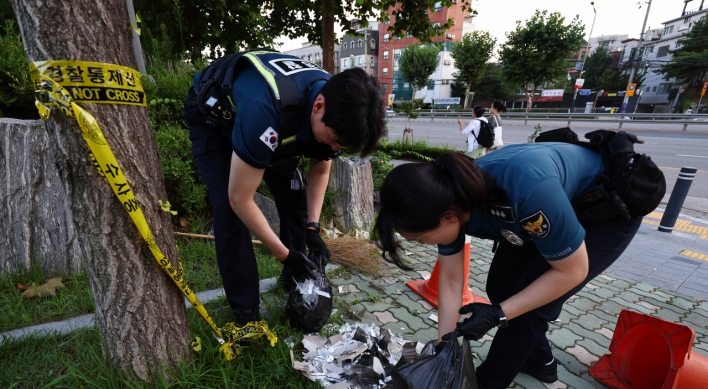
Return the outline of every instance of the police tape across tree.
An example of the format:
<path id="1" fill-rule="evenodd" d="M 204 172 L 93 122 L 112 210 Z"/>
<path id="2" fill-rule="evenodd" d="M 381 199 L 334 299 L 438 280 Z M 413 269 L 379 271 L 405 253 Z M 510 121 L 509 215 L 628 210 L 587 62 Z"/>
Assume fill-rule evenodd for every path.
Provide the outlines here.
<path id="1" fill-rule="evenodd" d="M 110 81 L 122 83 L 123 75 L 129 75 L 135 93 L 144 93 L 139 81 L 139 73 L 132 69 L 116 65 L 89 63 L 77 61 L 46 61 L 30 64 L 30 73 L 36 86 L 36 105 L 42 119 L 46 121 L 50 115 L 52 106 L 58 108 L 68 116 L 76 119 L 89 150 L 89 155 L 100 176 L 105 179 L 137 227 L 157 262 L 164 271 L 180 289 L 182 293 L 212 329 L 222 345 L 219 349 L 229 361 L 239 354 L 239 340 L 244 339 L 267 337 L 272 347 L 277 341 L 277 336 L 268 327 L 265 321 L 250 322 L 243 326 L 237 326 L 231 323 L 219 329 L 202 304 L 189 287 L 185 279 L 181 261 L 178 272 L 162 253 L 156 242 L 135 196 L 95 118 L 73 101 L 71 94 L 65 87 L 81 83 L 79 79 L 81 66 L 91 69 L 107 69 L 111 77 Z M 63 76 L 62 67 L 71 69 L 77 76 L 66 81 Z M 106 103 L 113 104 L 113 100 L 92 100 L 93 103 Z M 142 102 L 121 102 L 125 104 L 144 105 L 144 97 Z M 108 92 L 114 89 L 106 88 Z M 138 74 L 136 79 L 133 74 Z"/>

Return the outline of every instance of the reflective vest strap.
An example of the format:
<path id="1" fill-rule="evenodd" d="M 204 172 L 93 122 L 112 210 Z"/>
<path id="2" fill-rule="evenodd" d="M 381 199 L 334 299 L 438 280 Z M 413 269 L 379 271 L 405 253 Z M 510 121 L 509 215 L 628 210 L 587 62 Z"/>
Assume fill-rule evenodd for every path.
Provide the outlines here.
<path id="1" fill-rule="evenodd" d="M 264 78 L 270 87 L 277 101 L 281 99 L 280 94 L 276 81 L 273 75 L 260 61 L 254 54 L 260 52 L 250 52 L 243 55 L 246 58 L 251 61 L 254 66 Z"/>

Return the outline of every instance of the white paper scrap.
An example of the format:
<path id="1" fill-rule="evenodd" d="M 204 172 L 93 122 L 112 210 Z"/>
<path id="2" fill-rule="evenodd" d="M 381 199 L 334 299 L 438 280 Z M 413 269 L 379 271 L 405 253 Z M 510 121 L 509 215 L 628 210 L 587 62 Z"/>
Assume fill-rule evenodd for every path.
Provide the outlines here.
<path id="1" fill-rule="evenodd" d="M 438 316 L 434 314 L 431 314 L 429 317 L 429 319 L 437 323 L 438 321 Z"/>
<path id="2" fill-rule="evenodd" d="M 377 373 L 385 376 L 385 371 L 380 361 L 377 357 L 374 357 L 373 362 L 373 370 Z"/>
<path id="3" fill-rule="evenodd" d="M 422 352 L 423 348 L 425 345 L 419 341 L 418 341 L 416 345 L 416 352 L 420 354 Z"/>
<path id="4" fill-rule="evenodd" d="M 321 347 L 325 345 L 327 341 L 327 338 L 315 335 L 305 335 L 303 339 L 313 343 L 318 347 Z"/>

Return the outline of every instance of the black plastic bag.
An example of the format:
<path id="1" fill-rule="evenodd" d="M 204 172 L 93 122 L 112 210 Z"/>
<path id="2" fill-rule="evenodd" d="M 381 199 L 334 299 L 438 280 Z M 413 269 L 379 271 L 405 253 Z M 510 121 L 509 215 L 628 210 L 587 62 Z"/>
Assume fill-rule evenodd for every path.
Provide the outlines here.
<path id="1" fill-rule="evenodd" d="M 402 389 L 478 389 L 475 370 L 469 341 L 464 341 L 461 347 L 457 341 L 456 330 L 452 335 L 451 339 L 439 354 L 429 355 L 431 346 L 430 342 L 424 349 L 423 356 L 417 357 L 405 354 L 399 361 L 392 373 L 394 387 Z"/>
<path id="2" fill-rule="evenodd" d="M 285 307 L 285 311 L 292 325 L 301 330 L 307 332 L 315 332 L 319 331 L 329 318 L 331 314 L 333 306 L 332 289 L 331 285 L 325 274 L 325 268 L 319 268 L 314 271 L 316 279 L 294 279 L 297 285 L 294 290 L 290 292 L 288 300 Z M 321 264 L 326 263 L 316 256 L 321 255 L 319 251 L 309 254 L 309 259 L 316 264 Z M 303 286 L 309 284 L 313 293 L 301 293 Z"/>

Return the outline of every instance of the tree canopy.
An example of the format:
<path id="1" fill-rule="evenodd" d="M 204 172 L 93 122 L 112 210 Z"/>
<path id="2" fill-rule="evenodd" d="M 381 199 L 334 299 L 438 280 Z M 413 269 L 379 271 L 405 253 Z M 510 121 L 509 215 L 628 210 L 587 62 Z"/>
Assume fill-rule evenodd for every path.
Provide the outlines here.
<path id="1" fill-rule="evenodd" d="M 598 81 L 600 77 L 605 71 L 611 67 L 612 63 L 612 59 L 606 46 L 599 46 L 592 54 L 588 56 L 585 62 L 584 69 L 585 73 L 583 74 L 585 81 L 583 87 L 589 89 L 597 89 Z"/>
<path id="2" fill-rule="evenodd" d="M 256 0 L 246 0 L 235 2 L 216 0 L 134 0 L 135 11 L 143 22 L 139 25 L 145 38 L 161 38 L 174 46 L 174 53 L 180 56 L 187 50 L 192 60 L 202 58 L 202 51 L 209 50 L 211 57 L 217 57 L 226 52 L 234 52 L 240 49 L 272 46 L 275 38 L 281 34 L 274 26 L 269 25 L 265 12 L 267 12 L 269 3 Z"/>
<path id="3" fill-rule="evenodd" d="M 695 23 L 688 34 L 677 42 L 679 48 L 669 51 L 673 56 L 673 60 L 659 69 L 660 73 L 664 74 L 666 79 L 675 78 L 679 83 L 688 84 L 688 92 L 692 95 L 699 93 L 708 73 L 708 20 L 704 18 Z"/>
<path id="4" fill-rule="evenodd" d="M 413 86 L 413 100 L 417 91 L 427 85 L 429 78 L 437 68 L 439 48 L 437 45 L 411 45 L 404 50 L 399 59 L 399 69 L 402 78 Z"/>
<path id="5" fill-rule="evenodd" d="M 501 47 L 499 51 L 500 60 L 503 64 L 502 74 L 505 79 L 521 87 L 525 92 L 529 100 L 528 108 L 531 107 L 531 99 L 537 88 L 545 81 L 551 81 L 566 75 L 569 64 L 567 59 L 580 49 L 583 40 L 584 26 L 577 15 L 569 24 L 565 24 L 565 19 L 560 13 L 537 10 L 533 16 L 523 24 L 519 20 L 514 31 L 506 32 L 507 40 Z M 532 85 L 529 91 L 527 85 Z"/>
<path id="6" fill-rule="evenodd" d="M 499 100 L 506 101 L 515 100 L 519 95 L 515 92 L 519 89 L 509 84 L 503 79 L 499 65 L 491 63 L 486 63 L 483 77 L 477 83 L 474 89 L 475 93 L 474 98 L 481 100 Z M 464 89 L 464 84 L 462 84 L 462 91 L 457 95 L 453 95 L 453 97 L 463 97 Z"/>
<path id="7" fill-rule="evenodd" d="M 475 31 L 471 34 L 465 34 L 460 42 L 457 42 L 454 46 L 451 55 L 455 62 L 455 67 L 458 71 L 454 75 L 456 78 L 457 82 L 462 82 L 466 84 L 466 96 L 472 86 L 478 83 L 484 75 L 487 68 L 487 62 L 491 56 L 494 47 L 496 43 L 496 39 L 490 36 L 489 31 Z"/>
<path id="8" fill-rule="evenodd" d="M 596 87 L 597 90 L 612 91 L 621 91 L 626 90 L 629 80 L 629 75 L 628 68 L 620 69 L 614 69 L 608 68 L 598 77 Z M 633 83 L 637 83 L 637 87 L 641 87 L 647 71 L 637 71 L 633 79 Z"/>
<path id="9" fill-rule="evenodd" d="M 143 23 L 141 27 L 148 36 L 159 37 L 166 35 L 177 48 L 189 51 L 192 59 L 200 58 L 203 49 L 209 49 L 212 57 L 221 55 L 222 51 L 231 52 L 246 48 L 273 47 L 276 37 L 283 36 L 291 38 L 306 37 L 314 44 L 323 45 L 323 29 L 333 30 L 334 23 L 338 23 L 345 34 L 356 34 L 357 19 L 361 21 L 360 25 L 367 27 L 367 20 L 389 21 L 388 8 L 397 7 L 394 13 L 395 23 L 389 25 L 387 29 L 397 36 L 410 34 L 423 42 L 430 42 L 433 37 L 443 34 L 453 24 L 453 18 L 438 26 L 431 25 L 427 10 L 435 11 L 435 0 L 332 0 L 333 19 L 325 18 L 324 1 L 294 0 L 245 0 L 238 2 L 227 2 L 220 0 L 134 0 L 135 8 Z M 469 0 L 463 0 L 463 8 L 474 14 Z M 443 0 L 442 7 L 453 5 L 452 0 Z"/>

